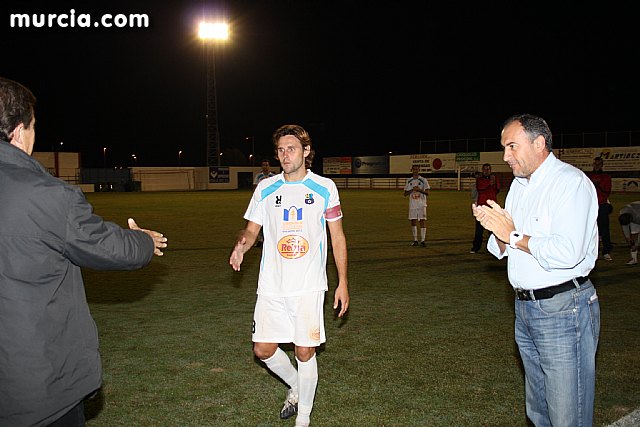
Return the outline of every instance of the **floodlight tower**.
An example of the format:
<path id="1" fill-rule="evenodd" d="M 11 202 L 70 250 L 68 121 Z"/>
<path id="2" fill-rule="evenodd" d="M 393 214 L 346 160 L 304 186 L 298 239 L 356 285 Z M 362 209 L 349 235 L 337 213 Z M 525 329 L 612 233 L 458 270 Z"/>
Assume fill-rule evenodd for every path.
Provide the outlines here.
<path id="1" fill-rule="evenodd" d="M 206 115 L 207 145 L 207 166 L 220 166 L 221 162 L 220 149 L 220 136 L 218 122 L 218 114 L 216 88 L 215 63 L 215 46 L 217 42 L 227 40 L 229 35 L 227 23 L 212 23 L 202 21 L 199 26 L 199 36 L 202 41 L 205 52 L 207 83 L 206 100 L 207 98 Z"/>

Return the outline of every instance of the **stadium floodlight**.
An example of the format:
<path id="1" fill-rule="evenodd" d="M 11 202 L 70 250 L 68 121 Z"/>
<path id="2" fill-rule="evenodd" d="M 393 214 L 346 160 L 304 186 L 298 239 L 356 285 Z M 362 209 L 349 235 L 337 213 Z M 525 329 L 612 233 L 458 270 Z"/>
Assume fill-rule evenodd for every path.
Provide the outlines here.
<path id="1" fill-rule="evenodd" d="M 229 31 L 228 24 L 224 23 L 217 23 L 201 22 L 199 25 L 199 37 L 204 40 L 227 40 L 229 36 Z"/>

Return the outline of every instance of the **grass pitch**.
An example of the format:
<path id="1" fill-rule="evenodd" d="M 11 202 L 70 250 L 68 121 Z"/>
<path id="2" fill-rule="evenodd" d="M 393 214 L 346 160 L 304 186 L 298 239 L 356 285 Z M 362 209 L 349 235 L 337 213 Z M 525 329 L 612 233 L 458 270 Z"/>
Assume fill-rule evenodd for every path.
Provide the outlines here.
<path id="1" fill-rule="evenodd" d="M 325 307 L 327 342 L 318 352 L 319 382 L 311 425 L 336 427 L 433 426 L 526 426 L 523 374 L 513 335 L 513 293 L 507 281 L 506 261 L 499 261 L 485 251 L 469 255 L 474 228 L 468 192 L 433 191 L 429 197 L 427 248 L 413 247 L 407 215 L 408 201 L 399 190 L 342 190 L 343 222 L 348 241 L 351 306 L 346 320 L 335 318 L 331 308 L 336 281 L 335 266 L 329 257 L 329 289 Z M 104 388 L 87 404 L 88 426 L 293 426 L 293 419 L 282 421 L 277 417 L 287 390 L 252 356 L 250 334 L 261 248 L 248 251 L 240 272 L 233 272 L 227 261 L 236 234 L 244 225 L 243 215 L 251 194 L 247 191 L 173 193 L 94 193 L 86 195 L 98 214 L 125 227 L 127 217 L 134 217 L 141 227 L 162 231 L 170 241 L 164 257 L 154 259 L 146 269 L 133 272 L 84 272 L 88 300 L 99 330 L 104 369 Z M 640 406 L 640 327 L 640 295 L 639 266 L 626 266 L 628 250 L 614 214 L 611 218 L 614 262 L 599 261 L 591 275 L 601 299 L 602 325 L 598 357 L 595 426 L 607 425 Z M 616 210 L 638 197 L 615 194 L 611 199 Z"/>

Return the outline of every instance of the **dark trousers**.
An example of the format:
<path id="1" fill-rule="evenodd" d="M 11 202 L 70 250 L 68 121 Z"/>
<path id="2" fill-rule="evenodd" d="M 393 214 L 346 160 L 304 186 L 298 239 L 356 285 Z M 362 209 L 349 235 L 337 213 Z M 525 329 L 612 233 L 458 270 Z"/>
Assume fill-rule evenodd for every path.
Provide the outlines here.
<path id="1" fill-rule="evenodd" d="M 481 248 L 484 236 L 484 231 L 485 231 L 484 227 L 480 224 L 480 222 L 476 220 L 475 223 L 475 233 L 471 251 L 476 251 L 476 252 L 480 250 Z"/>
<path id="2" fill-rule="evenodd" d="M 610 236 L 609 208 L 608 204 L 600 204 L 598 211 L 597 223 L 599 235 L 602 240 L 602 248 L 603 254 L 608 254 L 612 250 L 612 246 Z"/>
<path id="3" fill-rule="evenodd" d="M 83 400 L 77 405 L 75 406 L 68 412 L 63 416 L 48 426 L 50 427 L 83 427 L 86 425 L 85 421 L 84 408 Z"/>

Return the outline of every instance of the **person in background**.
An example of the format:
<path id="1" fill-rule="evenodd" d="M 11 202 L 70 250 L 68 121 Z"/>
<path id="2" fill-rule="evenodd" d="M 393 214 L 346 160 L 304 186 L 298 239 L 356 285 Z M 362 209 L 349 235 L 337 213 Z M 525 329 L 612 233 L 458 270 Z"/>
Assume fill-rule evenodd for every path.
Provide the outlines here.
<path id="1" fill-rule="evenodd" d="M 477 203 L 478 197 L 478 193 L 477 186 L 476 182 L 478 178 L 482 176 L 482 175 L 480 171 L 476 171 L 473 176 L 474 180 L 470 187 L 471 198 L 473 203 Z"/>
<path id="2" fill-rule="evenodd" d="M 639 241 L 638 236 L 640 232 L 640 201 L 636 201 L 624 206 L 619 212 L 619 216 L 618 219 L 623 231 L 626 240 L 630 246 L 630 258 L 626 265 L 634 265 L 638 264 L 638 253 Z"/>
<path id="3" fill-rule="evenodd" d="M 593 422 L 596 367 L 595 361 L 600 329 L 600 309 L 598 296 L 589 275 L 598 257 L 598 237 L 597 228 L 598 200 L 593 184 L 582 171 L 556 158 L 552 152 L 552 135 L 545 119 L 524 113 L 507 119 L 502 127 L 501 144 L 504 149 L 503 159 L 512 169 L 514 177 L 503 208 L 493 200 L 488 200 L 486 205 L 471 205 L 476 218 L 491 234 L 487 249 L 499 259 L 507 256 L 508 279 L 515 291 L 515 336 L 524 368 L 526 413 L 535 426 L 591 426 Z"/>
<path id="4" fill-rule="evenodd" d="M 29 89 L 12 80 L 0 78 L 0 276 L 0 426 L 45 426 L 76 427 L 85 425 L 84 400 L 96 393 L 101 386 L 102 374 L 97 331 L 86 300 L 81 268 L 100 270 L 132 270 L 141 268 L 149 263 L 154 254 L 160 256 L 168 241 L 161 233 L 139 228 L 133 219 L 128 219 L 128 231 L 97 216 L 79 188 L 53 177 L 31 156 L 35 141 L 35 98 Z"/>
<path id="5" fill-rule="evenodd" d="M 255 177 L 253 184 L 253 190 L 255 190 L 260 181 L 266 178 L 271 177 L 275 175 L 270 169 L 270 163 L 269 159 L 263 159 L 261 163 L 261 167 L 262 169 L 260 173 Z M 260 247 L 263 245 L 264 237 L 262 229 L 261 228 L 259 234 L 254 245 L 256 247 Z"/>
<path id="6" fill-rule="evenodd" d="M 500 191 L 500 184 L 498 178 L 491 173 L 491 166 L 488 162 L 482 165 L 482 174 L 476 178 L 476 188 L 478 196 L 476 201 L 476 205 L 486 205 L 488 200 L 496 201 L 498 192 Z M 475 234 L 470 253 L 474 254 L 480 251 L 484 236 L 484 228 L 476 219 L 475 224 Z"/>
<path id="7" fill-rule="evenodd" d="M 427 205 L 427 198 L 430 187 L 427 179 L 419 175 L 420 169 L 420 165 L 413 165 L 411 169 L 412 177 L 408 178 L 404 190 L 404 196 L 409 196 L 409 211 L 408 218 L 410 222 L 413 239 L 412 246 L 419 246 L 426 247 L 426 223 L 427 215 L 426 211 Z M 420 243 L 418 240 L 418 234 L 417 225 L 419 221 L 420 227 Z"/>
<path id="8" fill-rule="evenodd" d="M 231 253 L 229 262 L 234 270 L 239 271 L 245 254 L 252 246 L 262 226 L 265 238 L 258 281 L 257 300 L 254 313 L 252 337 L 254 354 L 290 388 L 279 418 L 288 419 L 297 413 L 295 427 L 306 427 L 310 425 L 310 415 L 313 407 L 318 379 L 316 348 L 326 341 L 323 311 L 324 297 L 328 287 L 326 270 L 327 254 L 327 225 L 330 233 L 338 280 L 334 296 L 333 307 L 339 317 L 345 316 L 350 303 L 347 275 L 347 247 L 342 225 L 342 211 L 337 188 L 332 180 L 314 174 L 310 169 L 314 153 L 311 147 L 311 139 L 306 130 L 297 125 L 284 125 L 277 129 L 272 136 L 273 144 L 282 168 L 282 173 L 259 182 L 244 216 L 247 221 L 245 229 L 241 231 Z M 282 343 L 294 343 L 297 370 L 287 354 L 278 345 Z"/>
<path id="9" fill-rule="evenodd" d="M 612 183 L 610 175 L 603 172 L 603 159 L 600 157 L 595 157 L 593 161 L 593 171 L 587 174 L 593 183 L 595 187 L 598 199 L 599 206 L 597 223 L 599 235 L 602 242 L 602 247 L 603 259 L 607 261 L 613 261 L 610 254 L 612 247 L 610 236 L 610 221 L 609 216 L 611 213 L 611 206 L 608 199 L 611 193 Z"/>

